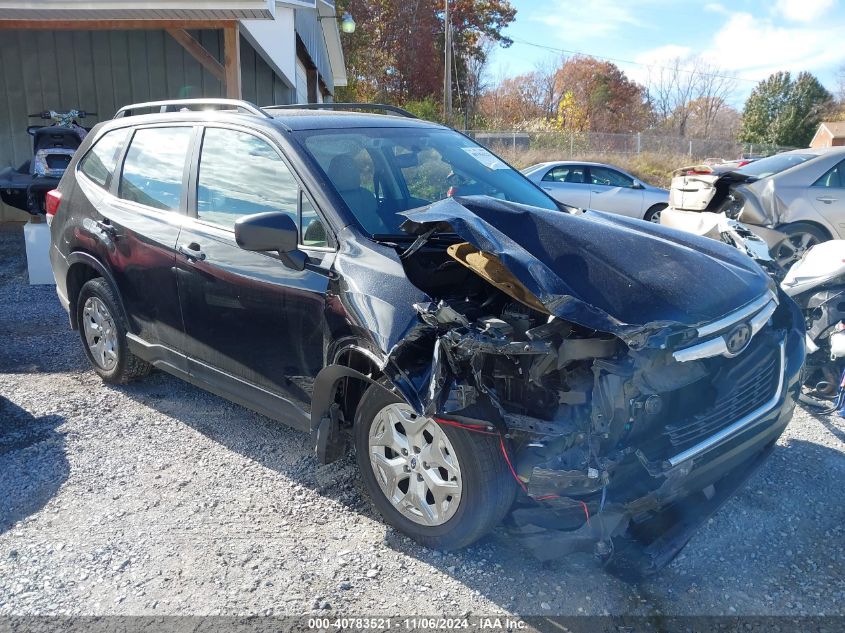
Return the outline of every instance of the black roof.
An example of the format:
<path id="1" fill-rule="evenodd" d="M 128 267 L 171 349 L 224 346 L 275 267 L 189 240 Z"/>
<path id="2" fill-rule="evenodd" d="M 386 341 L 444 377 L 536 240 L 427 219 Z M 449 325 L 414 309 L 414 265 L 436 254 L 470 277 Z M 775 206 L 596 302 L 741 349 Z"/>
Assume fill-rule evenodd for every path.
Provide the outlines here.
<path id="1" fill-rule="evenodd" d="M 270 107 L 263 109 L 276 120 L 292 130 L 334 129 L 348 127 L 419 128 L 444 127 L 438 124 L 418 119 L 387 114 L 378 114 L 355 112 L 302 109 L 274 109 Z"/>

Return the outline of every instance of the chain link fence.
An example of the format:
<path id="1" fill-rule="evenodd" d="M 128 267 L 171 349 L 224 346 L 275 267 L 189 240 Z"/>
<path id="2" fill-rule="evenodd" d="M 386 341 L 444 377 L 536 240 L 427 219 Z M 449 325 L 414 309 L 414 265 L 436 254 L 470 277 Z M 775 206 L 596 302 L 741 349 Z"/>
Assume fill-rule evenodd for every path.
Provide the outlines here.
<path id="1" fill-rule="evenodd" d="M 749 156 L 770 155 L 789 148 L 739 143 L 730 139 L 698 139 L 642 133 L 622 134 L 587 132 L 540 132 L 469 130 L 465 133 L 494 152 L 512 154 L 533 151 L 549 154 L 546 160 L 578 159 L 586 156 L 607 155 L 634 156 L 644 154 L 654 154 L 679 157 L 686 156 L 692 161 L 707 160 L 732 160 Z"/>

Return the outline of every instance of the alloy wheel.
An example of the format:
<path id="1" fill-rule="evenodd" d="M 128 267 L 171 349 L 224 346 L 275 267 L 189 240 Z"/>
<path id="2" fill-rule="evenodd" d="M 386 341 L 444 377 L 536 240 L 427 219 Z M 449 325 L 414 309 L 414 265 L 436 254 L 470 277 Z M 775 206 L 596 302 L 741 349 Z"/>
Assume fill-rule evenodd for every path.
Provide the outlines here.
<path id="1" fill-rule="evenodd" d="M 100 368 L 106 371 L 111 371 L 116 365 L 118 360 L 117 351 L 118 343 L 116 325 L 108 309 L 102 300 L 97 297 L 93 296 L 87 299 L 83 308 L 83 329 L 87 345 L 93 359 Z"/>
<path id="2" fill-rule="evenodd" d="M 793 264 L 802 258 L 805 252 L 815 245 L 820 243 L 818 238 L 813 234 L 804 232 L 800 232 L 789 236 L 776 246 L 774 255 L 777 262 L 782 268 L 787 269 Z"/>
<path id="3" fill-rule="evenodd" d="M 403 516 L 420 525 L 431 526 L 442 525 L 454 516 L 460 504 L 463 486 L 457 454 L 442 427 L 430 418 L 416 415 L 410 406 L 404 403 L 393 403 L 381 409 L 374 418 L 368 434 L 369 459 L 376 479 L 384 495 Z"/>

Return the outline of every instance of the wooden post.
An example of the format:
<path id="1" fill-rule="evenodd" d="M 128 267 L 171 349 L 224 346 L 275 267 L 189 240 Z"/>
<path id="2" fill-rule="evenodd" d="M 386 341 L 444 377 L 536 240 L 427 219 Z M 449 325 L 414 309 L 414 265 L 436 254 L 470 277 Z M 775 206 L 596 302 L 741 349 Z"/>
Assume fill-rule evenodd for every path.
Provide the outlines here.
<path id="1" fill-rule="evenodd" d="M 236 99 L 242 99 L 241 84 L 241 72 L 239 31 L 237 22 L 224 26 L 224 55 L 225 93 L 227 98 Z"/>

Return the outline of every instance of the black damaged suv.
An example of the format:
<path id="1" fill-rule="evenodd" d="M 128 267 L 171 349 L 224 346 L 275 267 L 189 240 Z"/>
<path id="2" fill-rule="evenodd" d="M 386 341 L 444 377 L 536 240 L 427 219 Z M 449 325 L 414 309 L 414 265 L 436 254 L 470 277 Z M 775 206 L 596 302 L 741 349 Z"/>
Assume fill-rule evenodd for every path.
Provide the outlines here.
<path id="1" fill-rule="evenodd" d="M 486 149 L 456 131 L 390 111 L 375 114 L 334 109 L 253 106 L 244 102 L 208 100 L 131 105 L 89 133 L 47 204 L 52 234 L 51 256 L 58 294 L 96 372 L 109 382 L 129 382 L 156 367 L 313 435 L 318 458 L 325 463 L 345 455 L 354 443 L 362 479 L 385 520 L 423 544 L 452 549 L 474 542 L 510 513 L 509 523 L 542 558 L 585 549 L 605 558 L 628 543 L 655 569 L 683 548 L 696 525 L 736 489 L 768 453 L 792 415 L 804 353 L 801 315 L 753 261 L 721 243 L 624 217 L 560 207 L 540 189 Z"/>

